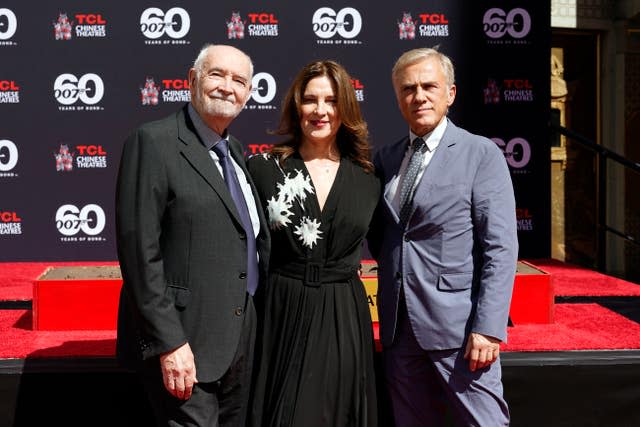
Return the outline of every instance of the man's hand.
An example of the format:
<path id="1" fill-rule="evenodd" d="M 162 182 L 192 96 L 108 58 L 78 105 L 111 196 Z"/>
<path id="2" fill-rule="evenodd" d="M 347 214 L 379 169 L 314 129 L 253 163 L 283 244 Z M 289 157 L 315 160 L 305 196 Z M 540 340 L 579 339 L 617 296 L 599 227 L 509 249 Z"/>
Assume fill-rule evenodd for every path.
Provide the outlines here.
<path id="1" fill-rule="evenodd" d="M 493 337 L 472 332 L 469 336 L 465 351 L 464 358 L 469 360 L 469 367 L 472 372 L 490 365 L 497 360 L 500 350 L 500 340 Z"/>
<path id="2" fill-rule="evenodd" d="M 186 400 L 190 398 L 194 384 L 198 382 L 196 376 L 196 368 L 193 354 L 188 343 L 186 343 L 181 346 L 160 356 L 160 363 L 164 384 L 169 393 L 179 399 Z"/>

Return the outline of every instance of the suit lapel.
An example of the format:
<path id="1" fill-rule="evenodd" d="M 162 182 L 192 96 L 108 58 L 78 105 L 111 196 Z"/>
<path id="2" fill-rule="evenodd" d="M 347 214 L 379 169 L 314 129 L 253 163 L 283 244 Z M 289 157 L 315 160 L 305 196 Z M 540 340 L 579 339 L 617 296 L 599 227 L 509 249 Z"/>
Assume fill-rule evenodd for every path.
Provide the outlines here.
<path id="1" fill-rule="evenodd" d="M 229 137 L 230 144 L 229 145 L 232 157 L 241 168 L 251 188 L 253 196 L 255 201 L 260 222 L 260 234 L 263 236 L 269 233 L 266 227 L 266 221 L 263 210 L 259 207 L 261 206 L 259 196 L 257 190 L 246 166 L 246 163 L 240 142 L 231 135 Z"/>
<path id="2" fill-rule="evenodd" d="M 231 154 L 234 159 L 242 169 L 251 188 L 258 214 L 260 226 L 260 231 L 256 237 L 257 249 L 258 249 L 261 272 L 261 277 L 267 277 L 270 245 L 270 233 L 267 225 L 267 221 L 265 216 L 257 189 L 249 172 L 246 166 L 240 143 L 233 136 L 229 136 Z"/>
<path id="3" fill-rule="evenodd" d="M 405 137 L 390 148 L 389 152 L 384 153 L 384 158 L 382 158 L 384 174 L 384 188 L 383 199 L 388 209 L 396 221 L 399 221 L 398 213 L 396 211 L 392 206 L 392 202 L 387 196 L 392 179 L 398 174 L 400 167 L 406 151 L 409 138 Z"/>
<path id="4" fill-rule="evenodd" d="M 184 145 L 180 151 L 190 164 L 205 180 L 219 196 L 227 209 L 238 224 L 243 225 L 233 200 L 222 178 L 205 147 L 198 137 L 185 107 L 177 115 L 178 137 Z"/>
<path id="5" fill-rule="evenodd" d="M 445 132 L 426 169 L 415 190 L 414 200 L 425 200 L 427 204 L 434 187 L 432 184 L 438 180 L 438 176 L 442 176 L 443 172 L 446 168 L 450 160 L 454 157 L 457 138 L 457 127 L 449 120 Z M 410 220 L 416 207 L 415 202 L 408 220 L 408 224 L 410 224 Z"/>

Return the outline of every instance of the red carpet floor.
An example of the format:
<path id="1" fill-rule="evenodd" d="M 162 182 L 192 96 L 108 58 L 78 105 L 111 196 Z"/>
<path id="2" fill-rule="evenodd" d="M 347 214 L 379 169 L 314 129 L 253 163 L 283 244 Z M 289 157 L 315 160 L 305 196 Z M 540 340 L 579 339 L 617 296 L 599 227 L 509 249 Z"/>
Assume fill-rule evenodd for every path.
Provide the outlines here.
<path id="1" fill-rule="evenodd" d="M 520 325 L 509 328 L 509 342 L 503 346 L 503 351 L 544 351 L 640 349 L 640 324 L 596 303 L 556 304 L 554 324 Z M 115 347 L 115 331 L 34 331 L 31 327 L 31 311 L 23 309 L 0 309 L 0 358 L 39 358 L 54 357 L 113 356 Z M 640 296 L 640 286 L 591 271 L 554 261 L 528 261 L 545 272 L 551 273 L 557 296 L 622 296 L 635 297 Z M 0 263 L 0 301 L 29 301 L 32 297 L 32 282 L 49 266 L 84 265 L 113 265 L 117 263 L 86 263 Z"/>
<path id="2" fill-rule="evenodd" d="M 531 264 L 544 271 L 552 275 L 555 293 L 556 296 L 640 296 L 640 285 L 623 280 L 559 261 L 550 259 L 545 260 L 526 260 Z"/>
<path id="3" fill-rule="evenodd" d="M 106 356 L 113 356 L 115 352 L 115 345 L 116 331 L 34 331 L 31 327 L 31 310 L 0 310 L 0 339 L 3 343 L 0 347 L 0 359 L 23 358 L 71 357 Z"/>
<path id="4" fill-rule="evenodd" d="M 555 304 L 555 322 L 551 324 L 538 324 L 520 325 L 508 328 L 508 343 L 502 347 L 502 351 L 556 351 L 583 350 L 640 349 L 640 324 L 597 304 Z"/>

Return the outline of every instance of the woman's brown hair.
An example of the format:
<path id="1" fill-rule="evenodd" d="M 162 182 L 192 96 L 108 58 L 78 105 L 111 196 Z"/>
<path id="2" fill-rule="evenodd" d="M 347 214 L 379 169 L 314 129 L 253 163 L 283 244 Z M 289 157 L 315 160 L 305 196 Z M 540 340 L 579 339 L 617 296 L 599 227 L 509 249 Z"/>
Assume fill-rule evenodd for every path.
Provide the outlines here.
<path id="1" fill-rule="evenodd" d="M 304 92 L 309 81 L 315 78 L 325 76 L 331 81 L 335 94 L 341 125 L 336 136 L 336 142 L 341 155 L 350 159 L 368 172 L 372 172 L 374 168 L 371 159 L 371 151 L 368 141 L 368 132 L 367 125 L 364 120 L 351 82 L 351 78 L 343 66 L 334 61 L 326 60 L 309 63 L 301 70 L 290 87 L 284 99 L 279 128 L 273 133 L 279 135 L 290 135 L 289 139 L 272 147 L 271 153 L 279 159 L 280 165 L 284 164 L 285 159 L 297 150 L 303 138 L 301 127 L 301 109 Z"/>

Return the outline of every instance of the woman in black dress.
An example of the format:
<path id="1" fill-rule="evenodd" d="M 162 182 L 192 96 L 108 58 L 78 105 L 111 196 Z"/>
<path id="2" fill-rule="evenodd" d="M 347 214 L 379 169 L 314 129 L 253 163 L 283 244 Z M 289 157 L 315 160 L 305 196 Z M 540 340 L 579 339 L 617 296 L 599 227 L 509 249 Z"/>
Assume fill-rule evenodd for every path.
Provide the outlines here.
<path id="1" fill-rule="evenodd" d="M 275 146 L 269 154 L 255 156 L 248 160 L 248 168 L 255 182 L 268 218 L 272 236 L 269 283 L 265 291 L 263 329 L 259 342 L 259 361 L 252 417 L 254 426 L 377 426 L 377 409 L 373 357 L 374 353 L 371 320 L 365 291 L 358 274 L 362 244 L 380 194 L 380 183 L 373 173 L 367 130 L 348 74 L 342 66 L 332 61 L 317 61 L 303 68 L 286 95 L 278 134 L 290 136 L 284 143 Z"/>

